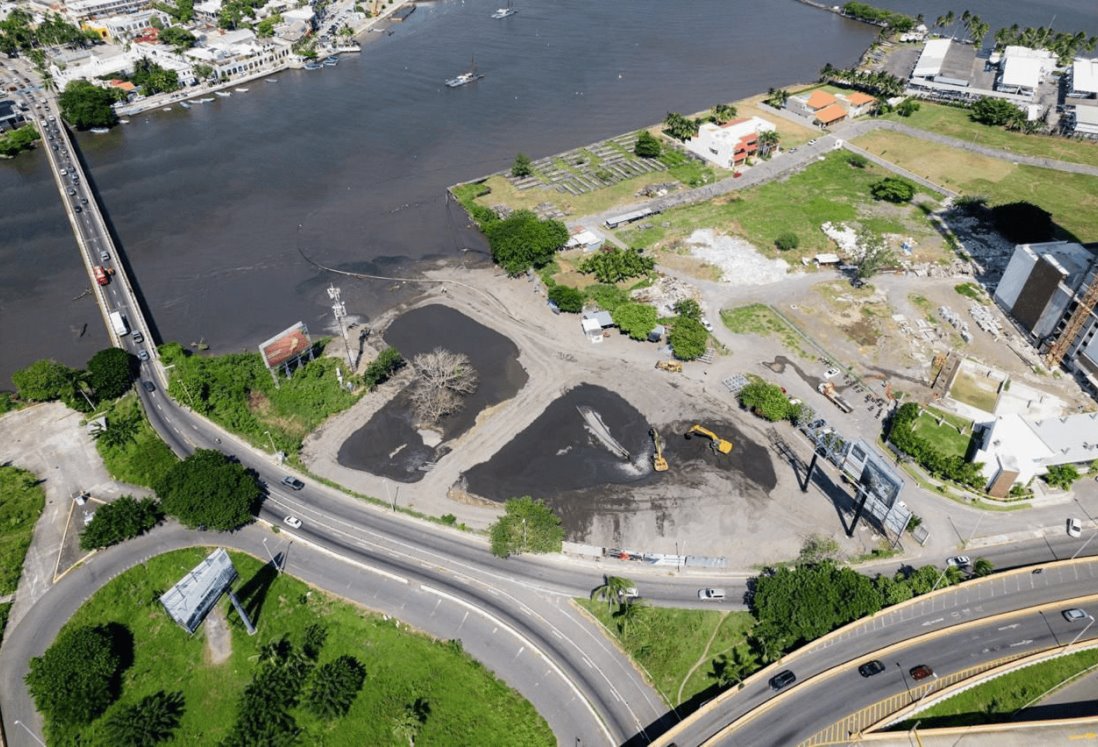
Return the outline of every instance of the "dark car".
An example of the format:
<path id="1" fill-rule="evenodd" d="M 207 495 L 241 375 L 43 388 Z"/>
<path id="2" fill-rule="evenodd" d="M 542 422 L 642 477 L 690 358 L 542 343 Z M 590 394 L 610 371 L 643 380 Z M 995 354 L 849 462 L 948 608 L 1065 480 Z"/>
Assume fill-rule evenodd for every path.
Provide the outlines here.
<path id="1" fill-rule="evenodd" d="M 143 362 L 148 361 L 150 357 L 147 351 L 143 349 L 139 349 L 137 353 L 139 360 Z"/>
<path id="2" fill-rule="evenodd" d="M 156 388 L 154 382 L 147 380 L 142 380 L 141 383 L 142 388 L 147 392 L 151 393 L 155 391 Z"/>
<path id="3" fill-rule="evenodd" d="M 304 483 L 297 478 L 290 476 L 286 476 L 281 480 L 282 484 L 294 490 L 300 490 L 304 487 Z"/>
<path id="4" fill-rule="evenodd" d="M 142 343 L 145 339 L 143 335 L 140 331 L 133 331 L 132 338 L 135 343 Z"/>
<path id="5" fill-rule="evenodd" d="M 873 660 L 863 664 L 858 667 L 859 674 L 864 677 L 871 677 L 884 671 L 886 667 L 880 660 Z"/>
<path id="6" fill-rule="evenodd" d="M 910 669 L 909 673 L 912 678 L 917 681 L 933 676 L 933 671 L 928 665 L 919 665 Z"/>
<path id="7" fill-rule="evenodd" d="M 796 675 L 790 670 L 783 670 L 771 678 L 769 681 L 770 688 L 774 691 L 778 691 L 792 684 L 796 681 Z"/>

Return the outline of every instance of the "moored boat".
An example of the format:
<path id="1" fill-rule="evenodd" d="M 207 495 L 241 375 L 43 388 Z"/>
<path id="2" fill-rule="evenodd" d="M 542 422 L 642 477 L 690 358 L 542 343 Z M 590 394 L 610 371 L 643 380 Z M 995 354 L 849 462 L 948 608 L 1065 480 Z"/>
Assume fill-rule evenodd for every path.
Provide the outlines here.
<path id="1" fill-rule="evenodd" d="M 476 81 L 484 77 L 484 75 L 477 72 L 475 59 L 473 59 L 469 70 L 451 79 L 445 80 L 445 86 L 453 88 L 460 87 Z"/>

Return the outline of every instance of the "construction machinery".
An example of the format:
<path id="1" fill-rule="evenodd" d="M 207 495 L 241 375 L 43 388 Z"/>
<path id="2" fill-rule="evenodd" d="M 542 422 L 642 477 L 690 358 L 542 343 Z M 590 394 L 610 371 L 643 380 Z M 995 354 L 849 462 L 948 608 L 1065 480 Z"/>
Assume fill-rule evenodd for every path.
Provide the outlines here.
<path id="1" fill-rule="evenodd" d="M 697 434 L 709 439 L 711 449 L 722 454 L 728 454 L 733 450 L 733 445 L 731 442 L 719 437 L 715 433 L 699 424 L 695 424 L 683 435 L 688 439 Z"/>
<path id="2" fill-rule="evenodd" d="M 683 370 L 683 365 L 681 361 L 675 360 L 661 360 L 656 363 L 657 369 L 673 373 L 681 373 Z"/>
<path id="3" fill-rule="evenodd" d="M 656 472 L 668 471 L 669 467 L 667 460 L 663 455 L 662 446 L 658 432 L 654 428 L 650 428 L 649 434 L 654 444 L 653 467 Z"/>

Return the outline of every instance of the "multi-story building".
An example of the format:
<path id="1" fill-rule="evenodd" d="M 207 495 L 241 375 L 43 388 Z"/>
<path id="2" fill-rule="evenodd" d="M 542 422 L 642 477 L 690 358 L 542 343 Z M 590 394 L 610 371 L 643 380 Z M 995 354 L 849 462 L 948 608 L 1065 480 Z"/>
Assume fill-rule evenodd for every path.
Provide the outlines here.
<path id="1" fill-rule="evenodd" d="M 1098 59 L 1076 58 L 1073 63 L 1067 79 L 1067 93 L 1064 100 L 1065 118 L 1068 130 L 1073 134 L 1091 137 L 1098 137 Z"/>
<path id="2" fill-rule="evenodd" d="M 755 116 L 750 118 L 739 118 L 722 125 L 704 123 L 700 126 L 698 135 L 685 142 L 684 146 L 690 151 L 723 168 L 732 168 L 742 164 L 759 150 L 758 137 L 761 132 L 775 131 L 775 126 L 770 122 L 762 118 Z"/>
<path id="3" fill-rule="evenodd" d="M 79 23 L 91 18 L 101 18 L 137 12 L 150 7 L 150 0 L 70 0 L 66 5 L 66 14 L 75 22 Z"/>
<path id="4" fill-rule="evenodd" d="M 201 63 L 213 68 L 216 77 L 223 80 L 245 76 L 262 70 L 275 68 L 286 62 L 292 53 L 292 44 L 278 38 L 258 39 L 249 29 L 208 34 L 204 46 L 190 49 L 184 53 L 191 63 Z"/>

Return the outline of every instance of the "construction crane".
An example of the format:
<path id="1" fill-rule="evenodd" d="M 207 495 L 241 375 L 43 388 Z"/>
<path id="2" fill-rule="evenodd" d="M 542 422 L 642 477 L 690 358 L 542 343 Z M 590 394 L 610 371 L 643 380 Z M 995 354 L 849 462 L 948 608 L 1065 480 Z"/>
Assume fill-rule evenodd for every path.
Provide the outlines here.
<path id="1" fill-rule="evenodd" d="M 732 443 L 718 436 L 713 432 L 705 428 L 699 424 L 695 424 L 683 435 L 689 439 L 694 433 L 703 436 L 710 440 L 710 447 L 716 452 L 718 451 L 723 454 L 728 454 L 732 451 L 733 447 Z"/>
<path id="2" fill-rule="evenodd" d="M 1082 328 L 1098 302 L 1098 259 L 1091 264 L 1085 277 L 1090 276 L 1090 285 L 1080 298 L 1076 308 L 1070 317 L 1063 330 L 1049 349 L 1045 357 L 1045 363 L 1052 371 L 1058 368 L 1066 352 Z"/>
<path id="3" fill-rule="evenodd" d="M 663 455 L 661 442 L 658 433 L 654 428 L 650 428 L 649 434 L 654 444 L 653 467 L 656 472 L 668 471 L 669 467 L 667 460 Z"/>

